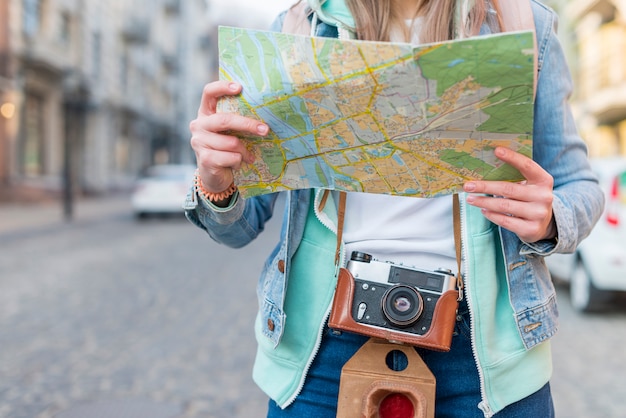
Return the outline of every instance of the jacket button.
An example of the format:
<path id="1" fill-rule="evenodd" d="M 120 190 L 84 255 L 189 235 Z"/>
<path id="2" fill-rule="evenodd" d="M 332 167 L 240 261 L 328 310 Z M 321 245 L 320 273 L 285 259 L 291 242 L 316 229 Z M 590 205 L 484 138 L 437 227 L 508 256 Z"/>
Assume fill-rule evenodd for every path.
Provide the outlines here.
<path id="1" fill-rule="evenodd" d="M 267 321 L 267 325 L 270 332 L 273 332 L 275 328 L 275 325 L 273 320 L 272 319 L 268 319 Z"/>
<path id="2" fill-rule="evenodd" d="M 281 259 L 281 260 L 278 261 L 278 270 L 282 273 L 286 272 L 285 271 L 285 261 Z"/>

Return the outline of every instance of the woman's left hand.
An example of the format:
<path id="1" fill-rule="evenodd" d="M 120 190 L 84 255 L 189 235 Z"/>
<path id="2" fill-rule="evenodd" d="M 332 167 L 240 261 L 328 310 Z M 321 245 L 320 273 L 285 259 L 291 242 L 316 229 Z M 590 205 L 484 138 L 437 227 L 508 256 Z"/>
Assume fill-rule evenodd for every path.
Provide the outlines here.
<path id="1" fill-rule="evenodd" d="M 499 181 L 470 181 L 464 185 L 464 192 L 473 193 L 467 196 L 467 203 L 480 208 L 487 219 L 500 226 L 517 234 L 522 241 L 530 243 L 545 239 L 555 238 L 557 231 L 552 209 L 553 197 L 553 177 L 533 160 L 519 153 L 503 147 L 496 147 L 495 154 L 498 158 L 519 170 L 526 180 L 518 183 Z"/>

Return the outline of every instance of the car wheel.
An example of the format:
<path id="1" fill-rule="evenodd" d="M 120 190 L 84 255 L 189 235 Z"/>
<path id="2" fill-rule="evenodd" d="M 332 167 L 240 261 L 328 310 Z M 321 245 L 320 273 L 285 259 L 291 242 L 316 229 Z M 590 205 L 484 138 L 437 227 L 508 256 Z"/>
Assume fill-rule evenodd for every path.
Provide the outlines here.
<path id="1" fill-rule="evenodd" d="M 587 269 L 583 264 L 582 260 L 578 260 L 572 273 L 570 284 L 570 301 L 572 305 L 577 311 L 584 312 L 589 312 L 597 309 L 602 298 L 602 292 L 593 285 L 591 277 Z"/>

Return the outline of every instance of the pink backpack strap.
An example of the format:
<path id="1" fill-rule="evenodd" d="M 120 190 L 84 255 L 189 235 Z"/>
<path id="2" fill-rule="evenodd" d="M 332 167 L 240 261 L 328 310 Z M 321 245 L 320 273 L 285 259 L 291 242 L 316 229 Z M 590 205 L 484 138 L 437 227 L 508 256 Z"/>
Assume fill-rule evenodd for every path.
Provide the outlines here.
<path id="1" fill-rule="evenodd" d="M 530 0 L 494 0 L 497 4 L 501 12 L 501 21 L 504 27 L 501 29 L 506 32 L 517 31 L 532 30 L 534 35 L 534 46 L 535 50 L 534 63 L 534 90 L 536 95 L 536 93 L 538 74 L 538 63 L 537 44 L 534 19 Z"/>
<path id="2" fill-rule="evenodd" d="M 308 19 L 309 10 L 308 10 L 306 1 L 301 0 L 287 11 L 283 24 L 282 32 L 286 33 L 310 36 L 311 25 Z"/>

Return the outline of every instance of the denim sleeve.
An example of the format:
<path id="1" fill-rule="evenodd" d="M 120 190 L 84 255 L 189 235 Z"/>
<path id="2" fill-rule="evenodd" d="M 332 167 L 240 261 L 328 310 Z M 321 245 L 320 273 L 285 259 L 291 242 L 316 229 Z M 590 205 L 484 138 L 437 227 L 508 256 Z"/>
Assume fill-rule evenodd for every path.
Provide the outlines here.
<path id="1" fill-rule="evenodd" d="M 553 210 L 558 231 L 558 237 L 553 246 L 531 245 L 526 249 L 544 255 L 554 252 L 573 252 L 582 239 L 588 235 L 601 215 L 604 204 L 604 197 L 597 180 L 589 165 L 586 145 L 577 131 L 570 107 L 569 101 L 573 86 L 570 74 L 563 51 L 556 34 L 557 17 L 554 13 L 544 11 L 543 16 L 548 18 L 535 21 L 537 31 L 539 62 L 539 70 L 537 92 L 535 105 L 533 159 L 554 177 L 554 193 Z"/>
<path id="2" fill-rule="evenodd" d="M 215 241 L 233 248 L 243 247 L 255 239 L 264 229 L 265 224 L 272 216 L 277 193 L 253 197 L 245 199 L 237 195 L 234 202 L 228 208 L 219 208 L 199 198 L 192 186 L 183 205 L 187 219 L 192 223 L 206 232 Z"/>

